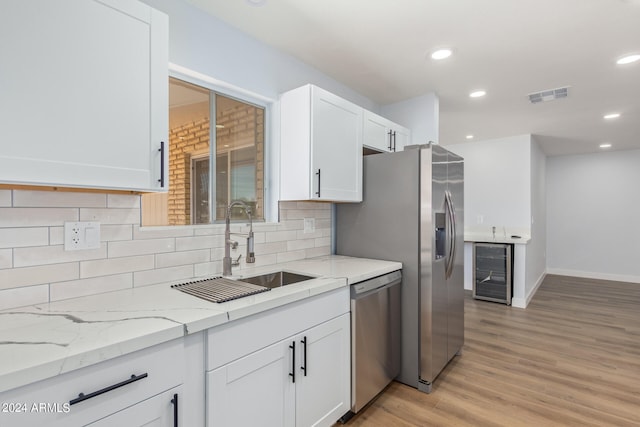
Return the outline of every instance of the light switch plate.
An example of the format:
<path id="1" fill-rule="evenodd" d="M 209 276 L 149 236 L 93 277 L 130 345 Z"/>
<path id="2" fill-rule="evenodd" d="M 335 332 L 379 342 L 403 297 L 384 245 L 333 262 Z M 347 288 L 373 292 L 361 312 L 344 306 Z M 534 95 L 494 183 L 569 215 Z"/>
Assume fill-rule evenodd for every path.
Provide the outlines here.
<path id="1" fill-rule="evenodd" d="M 100 222 L 64 222 L 64 247 L 66 252 L 67 251 L 89 249 L 95 249 L 100 248 Z"/>

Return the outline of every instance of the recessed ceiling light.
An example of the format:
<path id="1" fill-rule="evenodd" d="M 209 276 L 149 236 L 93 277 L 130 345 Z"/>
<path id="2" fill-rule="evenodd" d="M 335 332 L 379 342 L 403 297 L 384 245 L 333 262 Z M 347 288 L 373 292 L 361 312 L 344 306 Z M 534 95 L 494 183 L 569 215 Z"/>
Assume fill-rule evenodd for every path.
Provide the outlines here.
<path id="1" fill-rule="evenodd" d="M 446 49 L 440 49 L 435 51 L 431 54 L 431 58 L 435 60 L 439 60 L 447 58 L 452 55 L 452 51 L 449 49 L 444 48 Z"/>
<path id="2" fill-rule="evenodd" d="M 604 115 L 603 118 L 608 120 L 612 119 L 619 118 L 621 114 L 619 113 L 609 113 L 611 114 Z"/>
<path id="3" fill-rule="evenodd" d="M 474 136 L 470 134 L 471 135 L 466 135 L 466 139 L 473 139 L 474 137 Z"/>
<path id="4" fill-rule="evenodd" d="M 632 63 L 637 61 L 640 60 L 640 54 L 635 54 L 631 55 L 628 55 L 617 60 L 616 63 L 620 65 L 622 65 Z"/>
<path id="5" fill-rule="evenodd" d="M 602 149 L 611 148 L 612 144 L 610 143 L 603 143 L 598 146 Z"/>
<path id="6" fill-rule="evenodd" d="M 475 98 L 481 97 L 486 95 L 486 91 L 482 90 L 476 90 L 478 91 L 474 91 L 469 94 L 470 97 Z"/>

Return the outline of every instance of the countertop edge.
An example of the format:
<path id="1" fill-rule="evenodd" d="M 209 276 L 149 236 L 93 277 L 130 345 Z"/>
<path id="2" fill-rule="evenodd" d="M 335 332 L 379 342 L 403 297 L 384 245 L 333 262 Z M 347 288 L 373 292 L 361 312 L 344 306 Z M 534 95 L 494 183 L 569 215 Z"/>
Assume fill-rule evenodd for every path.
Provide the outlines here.
<path id="1" fill-rule="evenodd" d="M 0 393 L 16 389 L 34 383 L 52 378 L 122 356 L 183 337 L 183 326 L 179 325 L 171 328 L 150 333 L 142 337 L 135 337 L 128 340 L 110 344 L 83 352 L 70 355 L 33 366 L 27 366 L 17 371 L 11 372 L 0 376 Z M 96 359 L 97 355 L 101 356 Z"/>
<path id="2" fill-rule="evenodd" d="M 221 310 L 202 310 L 202 317 L 191 320 L 180 321 L 180 313 L 170 319 L 175 323 L 166 327 L 156 325 L 149 327 L 149 333 L 141 332 L 139 336 L 132 336 L 122 340 L 113 340 L 103 345 L 95 345 L 91 348 L 80 348 L 76 351 L 64 352 L 49 359 L 43 358 L 42 362 L 26 363 L 12 371 L 8 370 L 0 375 L 0 393 L 10 391 L 40 381 L 50 379 L 63 374 L 141 350 L 214 327 L 340 288 L 402 268 L 402 263 L 380 260 L 374 260 L 330 255 L 321 257 L 295 261 L 263 267 L 259 270 L 293 269 L 319 276 L 310 282 L 291 285 L 277 297 L 270 296 L 257 296 L 256 301 L 251 303 L 235 302 L 225 303 L 227 307 L 216 307 Z M 4 310 L 18 315 L 30 313 L 40 310 L 37 305 L 16 309 Z M 155 286 L 164 293 L 168 292 L 158 285 L 148 287 L 144 292 L 153 294 Z M 318 275 L 318 271 L 325 271 L 317 265 L 324 267 L 331 266 L 331 274 Z M 76 305 L 80 305 L 90 297 L 81 297 L 76 299 Z M 49 310 L 55 312 L 59 305 L 51 302 Z M 182 310 L 188 310 L 193 318 L 195 313 L 192 308 L 178 307 Z M 122 293 L 124 299 L 132 290 L 111 292 Z M 31 325 L 27 324 L 19 327 L 28 330 Z M 107 322 L 120 322 L 117 318 Z M 74 309 L 69 309 L 69 313 L 74 313 Z M 25 345 L 30 343 L 25 339 Z"/>
<path id="3" fill-rule="evenodd" d="M 465 242 L 476 243 L 482 243 L 513 244 L 520 244 L 525 245 L 529 243 L 531 239 L 530 236 L 524 235 L 519 238 L 501 237 L 496 237 L 495 239 L 490 235 L 469 234 L 465 234 L 464 239 Z"/>

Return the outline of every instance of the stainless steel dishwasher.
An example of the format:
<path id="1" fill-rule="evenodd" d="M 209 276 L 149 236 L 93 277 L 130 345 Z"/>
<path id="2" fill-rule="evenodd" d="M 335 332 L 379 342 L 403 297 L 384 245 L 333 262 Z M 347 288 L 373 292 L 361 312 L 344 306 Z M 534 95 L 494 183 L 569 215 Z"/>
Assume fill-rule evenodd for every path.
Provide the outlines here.
<path id="1" fill-rule="evenodd" d="M 365 406 L 376 396 L 399 374 L 400 364 L 400 296 L 401 272 L 400 270 L 351 285 L 351 335 L 352 357 L 352 410 L 340 420 L 345 422 Z"/>

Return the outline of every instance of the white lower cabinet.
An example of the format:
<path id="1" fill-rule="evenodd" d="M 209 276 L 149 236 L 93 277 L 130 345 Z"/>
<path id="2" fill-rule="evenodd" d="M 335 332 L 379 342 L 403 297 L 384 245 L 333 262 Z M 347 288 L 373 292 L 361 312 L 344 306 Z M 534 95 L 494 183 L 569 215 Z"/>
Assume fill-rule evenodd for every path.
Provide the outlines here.
<path id="1" fill-rule="evenodd" d="M 276 427 L 287 426 L 307 427 L 312 426 L 331 426 L 350 409 L 350 322 L 348 289 L 342 289 L 332 295 L 318 296 L 315 301 L 294 304 L 252 317 L 212 330 L 208 337 L 209 365 L 207 375 L 207 427 L 246 426 Z"/>
<path id="2" fill-rule="evenodd" d="M 310 329 L 297 337 L 297 344 L 302 348 L 297 366 L 305 368 L 296 377 L 296 426 L 331 426 L 350 409 L 350 318 L 348 313 Z"/>
<path id="3" fill-rule="evenodd" d="M 160 394 L 93 423 L 89 424 L 90 427 L 111 427 L 116 426 L 139 427 L 177 427 L 181 425 L 180 420 L 180 405 L 181 387 L 177 387 Z"/>
<path id="4" fill-rule="evenodd" d="M 208 426 L 331 426 L 350 408 L 350 346 L 349 313 L 317 326 L 207 373 L 208 390 L 211 397 Z"/>
<path id="5" fill-rule="evenodd" d="M 279 426 L 286 427 L 295 425 L 295 387 L 289 375 L 291 371 L 291 349 L 289 349 L 290 341 L 282 341 L 207 373 L 208 393 L 211 397 L 209 407 L 210 411 L 207 426 Z"/>
<path id="6" fill-rule="evenodd" d="M 185 359 L 183 340 L 178 339 L 70 372 L 9 391 L 0 393 L 0 401 L 7 409 L 0 412 L 0 426 L 22 427 L 45 426 L 50 427 L 101 426 L 174 426 L 174 411 L 182 419 L 180 396 L 181 386 L 184 380 L 184 366 L 178 362 Z M 178 408 L 172 401 L 177 393 Z"/>

